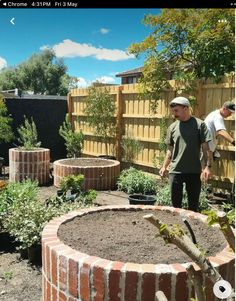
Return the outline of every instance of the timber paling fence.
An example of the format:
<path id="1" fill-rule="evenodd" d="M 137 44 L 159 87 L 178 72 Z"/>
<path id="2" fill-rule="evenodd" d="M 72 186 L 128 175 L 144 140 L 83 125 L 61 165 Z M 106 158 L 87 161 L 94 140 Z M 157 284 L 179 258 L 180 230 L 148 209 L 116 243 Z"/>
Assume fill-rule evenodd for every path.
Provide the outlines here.
<path id="1" fill-rule="evenodd" d="M 141 143 L 143 147 L 143 151 L 139 153 L 134 163 L 141 169 L 158 174 L 158 168 L 161 162 L 157 159 L 164 156 L 160 149 L 161 142 L 161 135 L 163 130 L 162 123 L 165 118 L 168 127 L 173 121 L 168 104 L 174 97 L 178 96 L 177 91 L 179 88 L 174 80 L 169 81 L 171 88 L 162 92 L 158 105 L 156 113 L 153 113 L 150 108 L 150 101 L 145 99 L 140 98 L 137 84 L 133 84 L 117 86 L 108 86 L 109 92 L 111 94 L 116 105 L 116 112 L 114 117 L 116 120 L 116 131 L 109 141 L 109 155 L 115 155 L 118 160 L 122 161 L 122 138 L 126 137 L 131 135 Z M 93 129 L 88 126 L 84 112 L 86 104 L 85 100 L 88 94 L 88 89 L 72 89 L 68 96 L 68 107 L 69 117 L 75 130 L 82 130 L 85 136 L 83 152 L 83 156 L 91 157 L 105 154 L 105 145 L 100 138 L 95 135 Z M 196 104 L 193 109 L 193 115 L 202 119 L 210 112 L 221 107 L 224 102 L 228 100 L 232 100 L 235 96 L 235 86 L 234 77 L 225 77 L 223 81 L 217 84 L 210 80 L 204 81 L 198 81 L 195 95 L 196 97 Z M 213 186 L 222 191 L 230 190 L 234 179 L 234 170 L 235 150 L 233 146 L 223 140 L 219 140 L 218 150 L 221 155 L 221 159 L 213 164 L 213 176 L 212 181 Z M 233 137 L 235 132 L 234 115 L 224 121 L 228 131 Z"/>

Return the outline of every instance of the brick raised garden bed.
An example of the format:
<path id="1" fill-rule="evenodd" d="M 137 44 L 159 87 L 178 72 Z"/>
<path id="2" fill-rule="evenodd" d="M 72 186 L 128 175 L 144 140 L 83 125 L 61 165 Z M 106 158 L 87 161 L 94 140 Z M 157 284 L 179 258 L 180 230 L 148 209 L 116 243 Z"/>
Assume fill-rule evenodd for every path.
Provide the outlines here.
<path id="1" fill-rule="evenodd" d="M 9 182 L 15 182 L 22 181 L 28 178 L 32 180 L 37 180 L 40 185 L 47 184 L 49 181 L 50 157 L 50 150 L 46 148 L 36 148 L 32 150 L 26 150 L 18 148 L 10 148 L 9 151 Z"/>
<path id="2" fill-rule="evenodd" d="M 153 210 L 153 213 L 160 211 L 164 211 L 171 214 L 180 214 L 188 218 L 196 220 L 205 223 L 206 217 L 200 214 L 186 210 L 169 207 L 153 206 L 116 206 L 96 207 L 75 212 L 69 213 L 52 221 L 45 227 L 42 235 L 43 273 L 43 301 L 49 301 L 63 300 L 70 301 L 155 301 L 155 291 L 159 290 L 163 290 L 169 301 L 189 301 L 191 296 L 193 296 L 193 288 L 187 277 L 186 268 L 187 263 L 155 264 L 125 262 L 105 259 L 82 251 L 73 249 L 61 241 L 58 235 L 59 228 L 64 224 L 72 221 L 77 218 L 81 218 L 86 215 L 91 215 L 95 213 L 108 211 Z M 219 271 L 225 280 L 228 280 L 233 286 L 234 282 L 234 253 L 229 251 L 229 248 L 224 244 L 218 253 L 208 258 Z M 207 296 L 207 301 L 217 301 L 210 289 Z M 92 237 L 86 237 L 87 243 Z"/>
<path id="3" fill-rule="evenodd" d="M 58 188 L 63 177 L 70 175 L 74 175 L 83 174 L 85 178 L 83 186 L 84 189 L 109 190 L 115 188 L 117 178 L 120 173 L 120 162 L 115 160 L 111 160 L 94 158 L 78 158 L 74 159 L 63 159 L 55 161 L 53 165 L 54 167 L 54 185 Z"/>

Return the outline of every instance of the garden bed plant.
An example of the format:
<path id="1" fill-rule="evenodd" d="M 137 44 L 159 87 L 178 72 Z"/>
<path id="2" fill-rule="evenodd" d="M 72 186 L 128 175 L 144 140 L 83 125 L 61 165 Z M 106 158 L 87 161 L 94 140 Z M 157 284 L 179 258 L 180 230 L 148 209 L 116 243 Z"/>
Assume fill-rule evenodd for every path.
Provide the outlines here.
<path id="1" fill-rule="evenodd" d="M 142 171 L 138 170 L 133 167 L 128 168 L 130 169 L 126 169 L 122 171 L 117 181 L 118 187 L 118 189 L 123 191 L 129 194 L 139 193 L 142 194 L 156 194 L 157 182 L 156 178 L 150 175 L 149 175 Z"/>
<path id="2" fill-rule="evenodd" d="M 6 186 L 7 187 L 0 192 L 0 227 L 1 231 L 8 232 L 14 239 L 17 243 L 17 248 L 22 252 L 41 245 L 41 234 L 44 227 L 50 220 L 57 216 L 59 216 L 72 210 L 84 207 L 90 206 L 96 197 L 96 191 L 89 191 L 82 194 L 78 193 L 77 197 L 71 201 L 67 199 L 65 195 L 61 197 L 53 196 L 44 202 L 40 201 L 38 197 L 38 183 L 29 179 L 19 183 L 11 183 Z"/>

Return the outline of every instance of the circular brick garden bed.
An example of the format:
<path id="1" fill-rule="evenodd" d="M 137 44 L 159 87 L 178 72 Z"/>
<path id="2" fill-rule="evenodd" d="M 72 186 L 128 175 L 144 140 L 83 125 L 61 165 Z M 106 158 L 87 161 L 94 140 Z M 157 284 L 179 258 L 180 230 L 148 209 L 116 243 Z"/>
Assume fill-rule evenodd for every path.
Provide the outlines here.
<path id="1" fill-rule="evenodd" d="M 148 261 L 148 257 L 142 261 L 132 261 L 135 256 L 128 258 L 126 256 L 124 260 L 120 257 L 110 259 L 109 250 L 113 248 L 108 245 L 107 253 L 102 258 L 92 244 L 95 236 L 100 232 L 106 232 L 106 228 L 103 223 L 99 229 L 97 222 L 97 230 L 91 229 L 91 235 L 87 234 L 83 237 L 84 243 L 83 247 L 76 249 L 70 246 L 66 243 L 66 239 L 62 237 L 63 227 L 67 227 L 71 226 L 73 222 L 83 222 L 83 217 L 87 220 L 98 217 L 98 213 L 104 214 L 108 213 L 113 215 L 114 224 L 115 222 L 114 213 L 125 213 L 143 210 L 143 214 L 146 214 L 146 210 L 151 210 L 154 215 L 163 211 L 172 215 L 180 215 L 200 224 L 205 223 L 206 217 L 200 214 L 185 210 L 170 207 L 150 206 L 125 206 L 110 206 L 86 209 L 70 213 L 51 221 L 44 229 L 42 237 L 43 251 L 43 297 L 45 301 L 51 296 L 51 301 L 62 300 L 85 301 L 89 300 L 126 301 L 130 300 L 143 301 L 154 301 L 156 290 L 163 290 L 166 295 L 168 300 L 175 301 L 188 301 L 193 294 L 193 289 L 187 277 L 186 268 L 189 260 L 170 261 L 166 264 L 164 260 L 160 262 L 155 258 Z M 209 253 L 208 257 L 214 266 L 218 268 L 224 279 L 234 283 L 234 253 L 229 251 L 225 241 L 219 239 L 220 245 L 214 248 L 213 254 Z M 114 250 L 122 249 L 125 244 L 132 246 L 134 241 L 123 242 L 119 242 L 118 234 L 113 233 Z M 208 291 L 207 301 L 213 301 L 215 299 L 211 290 Z M 149 237 L 147 242 L 145 238 L 146 246 L 151 248 L 151 242 L 156 237 Z M 78 240 L 85 234 L 74 229 Z M 135 227 L 137 224 L 137 220 L 132 217 L 129 222 Z M 94 248 L 94 252 L 85 248 L 85 244 L 90 245 Z M 122 236 L 121 226 L 117 225 L 117 232 Z M 95 241 L 95 245 L 103 251 L 104 247 Z M 65 228 L 63 232 L 67 232 L 67 238 L 72 234 Z M 135 253 L 142 253 L 141 248 L 137 248 Z M 154 252 L 158 253 L 159 251 L 157 243 Z M 95 238 L 101 241 L 105 238 L 99 237 Z M 117 240 L 119 245 L 117 248 L 116 241 Z M 126 249 L 122 250 L 127 253 Z"/>
<path id="2" fill-rule="evenodd" d="M 35 148 L 31 150 L 26 150 L 19 148 L 10 148 L 9 151 L 9 182 L 15 182 L 22 181 L 26 179 L 37 180 L 40 185 L 47 184 L 49 181 L 50 157 L 50 150 L 46 148 Z"/>
<path id="3" fill-rule="evenodd" d="M 84 189 L 109 190 L 115 188 L 117 178 L 120 173 L 120 162 L 115 160 L 111 160 L 94 158 L 80 158 L 72 159 L 64 159 L 58 160 L 54 162 L 54 185 L 58 188 L 63 177 L 70 175 L 74 175 L 83 174 L 85 178 L 83 186 Z"/>

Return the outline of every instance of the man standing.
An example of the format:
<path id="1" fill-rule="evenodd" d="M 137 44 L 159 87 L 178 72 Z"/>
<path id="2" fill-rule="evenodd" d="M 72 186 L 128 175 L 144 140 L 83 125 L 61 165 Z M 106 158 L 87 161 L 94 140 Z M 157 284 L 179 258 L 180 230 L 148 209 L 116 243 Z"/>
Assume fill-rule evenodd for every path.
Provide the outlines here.
<path id="1" fill-rule="evenodd" d="M 232 113 L 235 112 L 235 104 L 234 102 L 226 101 L 220 109 L 214 110 L 213 112 L 209 113 L 205 119 L 205 122 L 212 136 L 212 140 L 209 143 L 209 147 L 210 149 L 213 153 L 213 158 L 219 158 L 220 154 L 216 151 L 217 141 L 217 137 L 221 137 L 230 143 L 234 145 L 235 145 L 235 140 L 227 131 L 224 122 L 224 118 L 230 117 Z"/>
<path id="2" fill-rule="evenodd" d="M 177 120 L 172 124 L 169 127 L 167 131 L 166 143 L 168 147 L 165 159 L 162 167 L 159 172 L 160 176 L 165 176 L 167 172 L 167 168 L 170 164 L 169 173 L 169 178 L 171 193 L 172 206 L 182 208 L 183 186 L 185 182 L 188 199 L 188 210 L 198 211 L 198 206 L 201 187 L 201 178 L 207 181 L 211 175 L 211 153 L 209 149 L 208 143 L 211 139 L 210 134 L 204 122 L 201 120 L 192 116 L 190 112 L 190 104 L 188 99 L 184 97 L 177 97 L 170 102 L 170 106 L 172 113 Z M 201 169 L 200 153 L 202 147 L 205 168 Z"/>

